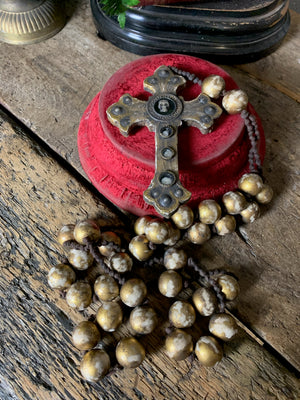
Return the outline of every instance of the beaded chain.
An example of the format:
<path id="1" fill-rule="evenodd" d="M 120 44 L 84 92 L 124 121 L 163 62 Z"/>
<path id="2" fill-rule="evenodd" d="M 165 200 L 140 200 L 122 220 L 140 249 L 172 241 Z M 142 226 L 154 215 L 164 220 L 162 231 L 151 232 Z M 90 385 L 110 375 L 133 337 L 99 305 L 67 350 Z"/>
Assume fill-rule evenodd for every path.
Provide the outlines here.
<path id="1" fill-rule="evenodd" d="M 255 172 L 261 174 L 262 172 L 262 165 L 259 153 L 257 147 L 257 143 L 260 138 L 260 134 L 255 116 L 247 111 L 243 110 L 240 115 L 244 119 L 245 125 L 250 143 L 250 147 L 248 155 L 249 167 L 250 172 Z M 175 73 L 182 76 L 193 83 L 197 84 L 201 87 L 203 81 L 194 74 L 187 71 L 185 71 L 173 66 L 168 67 Z M 222 92 L 222 96 L 225 96 L 226 92 L 224 89 Z"/>
<path id="2" fill-rule="evenodd" d="M 200 202 L 196 213 L 186 204 L 180 206 L 169 220 L 149 216 L 139 217 L 134 224 L 135 235 L 123 247 L 121 238 L 112 231 L 101 231 L 97 222 L 92 220 L 81 221 L 74 225 L 64 225 L 58 235 L 58 241 L 67 253 L 61 263 L 51 268 L 48 274 L 49 287 L 62 291 L 69 306 L 79 311 L 83 311 L 94 301 L 100 301 L 100 305 L 96 314 L 87 321 L 83 321 L 75 327 L 72 336 L 72 342 L 77 349 L 85 352 L 81 362 L 80 369 L 83 378 L 91 382 L 96 382 L 114 371 L 116 367 L 127 368 L 136 368 L 144 361 L 145 349 L 138 339 L 142 335 L 151 334 L 159 324 L 157 314 L 162 310 L 155 310 L 147 297 L 150 287 L 157 298 L 153 284 L 158 288 L 158 295 L 174 301 L 168 309 L 169 324 L 165 329 L 166 334 L 164 350 L 167 356 L 176 361 L 183 360 L 194 354 L 202 366 L 211 367 L 222 360 L 223 354 L 222 343 L 234 339 L 238 332 L 235 320 L 225 309 L 234 305 L 239 292 L 238 280 L 228 270 L 205 270 L 200 263 L 188 255 L 188 246 L 202 245 L 214 235 L 224 236 L 235 231 L 237 222 L 250 223 L 258 218 L 260 209 L 257 203 L 268 204 L 272 198 L 272 189 L 261 180 L 262 165 L 257 145 L 260 138 L 259 128 L 255 116 L 247 111 L 244 104 L 240 114 L 244 121 L 250 145 L 248 154 L 249 172 L 241 177 L 238 183 L 238 191 L 230 191 L 224 194 L 221 205 L 212 198 Z M 111 357 L 100 339 L 103 331 L 107 336 L 117 330 L 126 319 L 123 312 L 127 310 L 130 314 L 128 321 L 132 334 L 121 339 L 114 348 L 117 365 L 111 365 Z M 184 329 L 192 327 L 200 317 L 207 325 L 207 334 L 196 337 L 197 341 Z M 202 87 L 206 83 L 194 74 L 171 66 L 173 72 Z M 94 267 L 100 267 L 100 274 L 90 285 L 88 275 Z M 225 92 L 224 85 L 217 95 L 227 96 L 230 92 Z"/>

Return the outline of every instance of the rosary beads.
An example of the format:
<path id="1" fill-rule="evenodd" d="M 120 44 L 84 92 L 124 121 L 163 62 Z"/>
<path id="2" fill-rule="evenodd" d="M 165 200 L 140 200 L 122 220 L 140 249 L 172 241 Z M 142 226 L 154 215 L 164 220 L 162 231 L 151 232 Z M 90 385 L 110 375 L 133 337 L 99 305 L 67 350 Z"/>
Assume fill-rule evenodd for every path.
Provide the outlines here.
<path id="1" fill-rule="evenodd" d="M 93 321 L 83 321 L 75 327 L 72 336 L 72 342 L 77 349 L 86 352 L 82 359 L 80 368 L 82 376 L 90 382 L 96 382 L 112 370 L 111 359 L 107 351 L 100 347 L 102 332 L 107 335 L 118 330 L 126 318 L 134 334 L 121 339 L 115 347 L 115 357 L 118 364 L 125 368 L 134 368 L 140 365 L 145 357 L 145 349 L 138 339 L 140 335 L 151 334 L 157 326 L 160 317 L 147 299 L 154 282 L 138 276 L 138 268 L 157 270 L 157 278 L 155 284 L 160 294 L 174 301 L 168 311 L 169 326 L 164 346 L 165 352 L 170 358 L 179 361 L 185 359 L 194 352 L 200 363 L 205 366 L 212 367 L 223 358 L 222 342 L 232 340 L 238 332 L 237 326 L 233 317 L 225 311 L 226 303 L 236 299 L 239 292 L 239 286 L 236 278 L 225 271 L 219 270 L 206 271 L 196 261 L 189 257 L 183 243 L 203 244 L 214 234 L 222 236 L 234 231 L 236 227 L 236 217 L 243 222 L 252 222 L 259 216 L 259 207 L 252 197 L 263 204 L 271 200 L 272 190 L 265 185 L 258 174 L 251 173 L 243 175 L 238 184 L 240 191 L 229 192 L 224 195 L 221 204 L 212 199 L 204 200 L 199 205 L 196 219 L 193 210 L 186 205 L 182 205 L 170 220 L 148 216 L 138 218 L 133 226 L 136 234 L 127 245 L 122 246 L 122 240 L 115 232 L 107 231 L 101 232 L 96 222 L 91 220 L 82 221 L 74 225 L 64 225 L 58 235 L 58 241 L 67 252 L 67 260 L 51 268 L 48 274 L 48 283 L 51 288 L 64 291 L 66 300 L 69 306 L 79 311 L 86 309 L 96 297 L 101 303 Z M 199 318 L 208 318 L 207 329 L 209 333 L 199 337 L 194 345 L 192 336 L 185 330 L 194 325 Z M 100 268 L 101 272 L 91 284 L 84 275 L 94 268 L 95 264 Z M 187 277 L 192 282 L 193 292 L 183 299 L 179 296 L 185 291 Z"/>

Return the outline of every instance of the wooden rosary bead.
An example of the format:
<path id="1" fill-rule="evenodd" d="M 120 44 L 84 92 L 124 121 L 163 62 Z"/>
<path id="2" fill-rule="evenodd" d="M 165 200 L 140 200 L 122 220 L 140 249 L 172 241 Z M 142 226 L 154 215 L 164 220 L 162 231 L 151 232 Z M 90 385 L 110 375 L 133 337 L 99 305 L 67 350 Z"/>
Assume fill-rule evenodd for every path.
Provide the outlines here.
<path id="1" fill-rule="evenodd" d="M 201 364 L 207 367 L 213 367 L 217 362 L 221 361 L 223 355 L 223 351 L 221 346 L 214 337 L 208 336 L 202 336 L 197 342 L 195 348 L 195 353 L 198 359 Z"/>
<path id="2" fill-rule="evenodd" d="M 85 220 L 80 222 L 79 222 L 75 225 L 74 232 L 74 237 L 77 242 L 81 244 L 85 244 L 85 241 L 88 240 L 96 242 L 100 239 L 101 234 L 100 229 L 94 220 Z"/>
<path id="3" fill-rule="evenodd" d="M 133 337 L 128 337 L 120 340 L 116 348 L 116 356 L 118 363 L 122 366 L 126 368 L 135 368 L 139 366 L 143 361 L 145 357 L 145 349 L 139 341 Z"/>
<path id="4" fill-rule="evenodd" d="M 93 322 L 89 321 L 81 321 L 74 329 L 72 335 L 72 340 L 73 344 L 77 349 L 82 350 L 90 350 L 97 345 L 97 344 L 100 340 L 101 336 L 99 331 L 97 327 Z"/>
<path id="5" fill-rule="evenodd" d="M 166 354 L 172 359 L 178 361 L 186 359 L 193 351 L 193 347 L 192 336 L 180 329 L 176 329 L 176 330 L 167 336 L 165 344 Z"/>
<path id="6" fill-rule="evenodd" d="M 90 382 L 97 382 L 106 375 L 110 368 L 110 359 L 108 354 L 103 350 L 98 349 L 94 349 L 86 353 L 83 358 L 80 365 L 80 370 L 83 378 Z"/>

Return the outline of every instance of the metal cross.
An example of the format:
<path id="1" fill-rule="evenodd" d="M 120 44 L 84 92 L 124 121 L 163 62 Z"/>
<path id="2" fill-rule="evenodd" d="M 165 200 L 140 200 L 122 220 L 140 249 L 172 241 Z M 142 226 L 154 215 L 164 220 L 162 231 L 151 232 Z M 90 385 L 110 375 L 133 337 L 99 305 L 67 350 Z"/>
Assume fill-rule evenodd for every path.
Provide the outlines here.
<path id="1" fill-rule="evenodd" d="M 174 74 L 169 67 L 161 66 L 152 75 L 144 80 L 144 89 L 153 94 L 147 101 L 142 101 L 128 94 L 124 94 L 117 103 L 110 106 L 107 110 L 107 115 L 110 122 L 117 127 L 124 136 L 128 136 L 131 128 L 135 126 L 147 126 L 149 130 L 155 132 L 155 174 L 148 188 L 143 193 L 144 200 L 155 208 L 159 214 L 168 218 L 176 211 L 181 204 L 186 202 L 191 198 L 191 193 L 183 187 L 179 179 L 177 137 L 178 128 L 184 120 L 189 125 L 199 128 L 202 134 L 206 134 L 211 131 L 214 120 L 220 116 L 222 112 L 221 108 L 210 100 L 207 95 L 201 94 L 192 101 L 186 101 L 181 97 L 177 96 L 178 89 L 184 86 L 186 81 L 182 76 Z"/>

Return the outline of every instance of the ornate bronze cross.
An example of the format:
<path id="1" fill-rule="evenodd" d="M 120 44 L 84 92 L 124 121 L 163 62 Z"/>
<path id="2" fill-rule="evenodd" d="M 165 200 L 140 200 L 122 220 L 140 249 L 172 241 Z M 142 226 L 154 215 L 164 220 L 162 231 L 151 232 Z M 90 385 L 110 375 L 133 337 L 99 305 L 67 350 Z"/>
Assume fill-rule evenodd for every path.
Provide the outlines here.
<path id="1" fill-rule="evenodd" d="M 144 79 L 144 89 L 153 94 L 147 101 L 142 101 L 127 94 L 123 95 L 118 102 L 110 106 L 107 110 L 107 115 L 110 122 L 117 127 L 124 136 L 128 136 L 131 128 L 135 126 L 146 126 L 151 131 L 155 132 L 155 174 L 148 188 L 143 194 L 144 200 L 155 208 L 159 214 L 168 218 L 176 211 L 181 204 L 186 202 L 191 198 L 191 193 L 183 187 L 179 179 L 177 137 L 178 128 L 184 120 L 189 125 L 199 128 L 202 134 L 206 134 L 210 132 L 215 119 L 221 115 L 222 111 L 220 107 L 211 101 L 207 95 L 201 94 L 192 101 L 186 101 L 177 94 L 178 89 L 184 86 L 186 81 L 182 76 L 174 74 L 170 67 L 160 66 L 153 75 Z"/>

